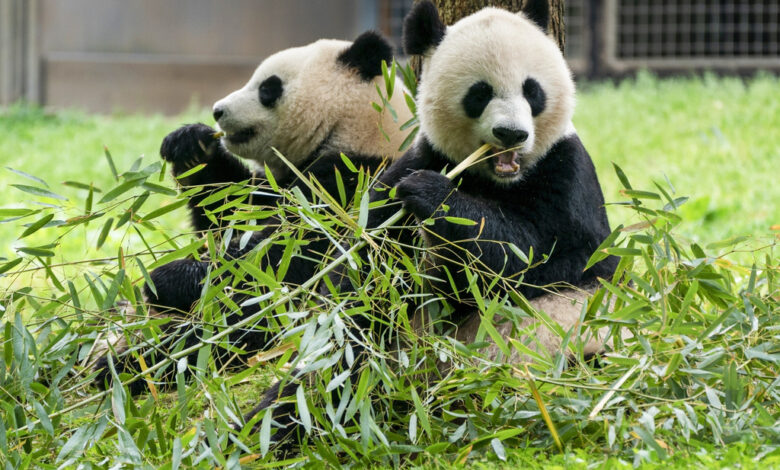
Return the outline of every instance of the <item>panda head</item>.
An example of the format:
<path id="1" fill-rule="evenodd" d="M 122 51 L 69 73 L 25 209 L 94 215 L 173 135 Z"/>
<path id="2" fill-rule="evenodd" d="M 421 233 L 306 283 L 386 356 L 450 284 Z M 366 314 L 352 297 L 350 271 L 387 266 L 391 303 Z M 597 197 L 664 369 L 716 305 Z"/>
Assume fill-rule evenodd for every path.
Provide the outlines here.
<path id="1" fill-rule="evenodd" d="M 218 127 L 224 134 L 222 141 L 226 148 L 235 154 L 268 166 L 275 173 L 286 173 L 287 167 L 274 155 L 273 146 L 294 164 L 298 165 L 315 152 L 333 150 L 350 154 L 396 157 L 404 136 L 387 112 L 379 113 L 371 106 L 372 101 L 379 101 L 376 90 L 377 85 L 384 89 L 380 61 L 392 62 L 392 49 L 385 39 L 373 32 L 366 32 L 352 42 L 333 40 L 320 40 L 306 46 L 287 49 L 270 56 L 260 64 L 246 85 L 215 103 L 213 113 Z M 403 101 L 402 86 L 398 80 L 391 104 L 398 114 L 400 124 L 412 117 Z M 390 137 L 389 141 L 382 134 L 383 130 Z"/>
<path id="2" fill-rule="evenodd" d="M 557 45 L 546 33 L 549 12 L 547 1 L 526 0 L 526 8 L 517 14 L 494 8 L 486 8 L 461 20 L 449 27 L 444 26 L 434 5 L 426 0 L 416 4 L 405 20 L 403 41 L 407 53 L 423 55 L 423 66 L 418 95 L 418 109 L 422 133 L 434 147 L 455 162 L 461 161 L 484 143 L 492 145 L 495 156 L 471 168 L 497 182 L 507 184 L 516 181 L 570 129 L 574 103 L 574 87 L 570 72 Z"/>

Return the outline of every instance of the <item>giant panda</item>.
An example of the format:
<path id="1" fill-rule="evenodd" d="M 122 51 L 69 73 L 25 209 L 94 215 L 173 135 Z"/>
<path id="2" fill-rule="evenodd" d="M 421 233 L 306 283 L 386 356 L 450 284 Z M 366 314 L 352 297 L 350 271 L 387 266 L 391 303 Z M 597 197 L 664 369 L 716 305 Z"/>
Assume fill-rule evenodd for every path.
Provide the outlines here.
<path id="1" fill-rule="evenodd" d="M 455 303 L 454 322 L 459 324 L 454 337 L 465 342 L 473 341 L 482 320 L 475 312 L 466 292 L 469 283 L 464 265 L 492 280 L 491 275 L 500 273 L 504 279 L 523 279 L 514 289 L 524 296 L 533 310 L 542 310 L 566 332 L 576 327 L 598 279 L 613 275 L 618 260 L 611 256 L 584 271 L 588 259 L 610 232 L 602 191 L 591 159 L 572 125 L 575 89 L 569 69 L 556 43 L 548 36 L 549 4 L 545 0 L 528 0 L 519 14 L 488 7 L 445 28 L 434 5 L 428 1 L 418 2 L 405 20 L 404 39 L 406 53 L 422 55 L 422 73 L 417 97 L 421 129 L 414 147 L 384 174 L 379 185 L 396 188 L 395 196 L 418 222 L 429 221 L 420 228 L 435 274 L 447 270 L 460 294 Z M 531 349 L 554 355 L 560 352 L 562 338 L 547 326 L 528 317 L 520 327 L 537 326 L 534 338 L 523 338 Z M 449 181 L 440 171 L 453 167 L 484 143 L 490 144 L 492 157 L 465 170 L 455 181 Z M 531 267 L 507 248 L 508 242 L 527 252 L 550 255 L 543 263 Z M 604 330 L 583 337 L 583 353 L 592 355 L 602 349 Z M 512 322 L 498 322 L 497 331 L 506 337 L 515 333 Z M 450 222 L 444 216 L 468 219 L 478 222 L 474 227 Z M 488 295 L 505 295 L 508 284 L 499 282 Z M 387 217 L 392 206 L 371 215 L 377 222 Z M 494 345 L 486 351 L 492 359 L 499 354 Z M 529 359 L 515 351 L 509 361 Z M 447 283 L 437 291 L 447 291 L 453 284 Z"/>
<path id="2" fill-rule="evenodd" d="M 384 88 L 381 61 L 392 62 L 392 46 L 379 34 L 368 31 L 351 42 L 336 40 L 319 40 L 306 46 L 287 49 L 269 56 L 257 68 L 247 84 L 214 104 L 212 113 L 218 129 L 202 124 L 186 125 L 172 132 L 163 140 L 160 152 L 163 159 L 171 165 L 173 175 L 183 188 L 202 187 L 201 191 L 188 199 L 193 228 L 198 231 L 224 228 L 228 210 L 215 215 L 208 213 L 224 204 L 224 199 L 203 205 L 206 196 L 230 183 L 249 181 L 264 188 L 251 194 L 250 204 L 274 207 L 280 197 L 268 188 L 267 179 L 271 175 L 280 188 L 298 187 L 307 199 L 312 200 L 312 192 L 276 155 L 275 148 L 304 175 L 316 179 L 329 194 L 338 197 L 342 189 L 345 201 L 352 200 L 359 178 L 340 157 L 343 152 L 354 167 L 361 167 L 372 173 L 389 161 L 396 159 L 408 131 L 400 131 L 400 125 L 412 117 L 403 97 L 403 82 L 396 78 L 395 92 L 388 102 L 396 116 L 386 109 L 379 113 L 371 104 L 381 100 L 376 91 Z M 165 328 L 169 340 L 184 336 L 178 343 L 187 348 L 199 341 L 200 332 L 188 319 L 188 312 L 199 299 L 209 267 L 209 261 L 188 258 L 173 261 L 150 272 L 153 286 L 145 285 L 144 294 L 150 310 L 155 315 L 177 316 L 183 320 Z M 308 244 L 293 257 L 283 281 L 292 284 L 300 284 L 312 276 L 329 244 L 327 238 L 308 233 L 304 238 Z M 248 242 L 236 238 L 229 244 L 225 257 L 233 260 L 245 256 L 279 225 L 279 220 L 262 220 L 265 229 L 253 233 Z M 244 329 L 230 336 L 230 342 L 248 353 L 265 347 L 269 339 L 260 324 L 258 329 Z M 283 247 L 273 244 L 264 255 L 261 268 L 276 267 L 283 255 Z M 102 387 L 111 380 L 107 354 L 97 360 L 97 384 Z M 138 369 L 134 360 L 127 355 L 116 364 L 118 372 Z M 227 324 L 255 311 L 255 305 L 227 315 Z M 129 384 L 133 394 L 145 389 L 142 380 Z M 253 173 L 242 160 L 257 163 L 261 169 Z M 187 175 L 195 166 L 206 163 L 205 168 Z M 113 346 L 116 351 L 126 348 L 121 342 Z M 188 363 L 194 364 L 197 354 L 193 352 Z M 242 298 L 233 298 L 238 305 Z"/>
<path id="3" fill-rule="evenodd" d="M 529 300 L 532 308 L 545 310 L 565 331 L 575 328 L 598 278 L 612 276 L 618 261 L 612 256 L 584 270 L 590 256 L 610 233 L 603 197 L 593 163 L 572 125 L 575 90 L 571 74 L 556 44 L 546 34 L 549 11 L 548 2 L 532 0 L 517 14 L 495 8 L 486 8 L 446 28 L 432 2 L 425 0 L 416 3 L 404 22 L 405 52 L 423 56 L 417 103 L 420 130 L 412 148 L 383 172 L 373 192 L 368 225 L 377 228 L 402 206 L 411 215 L 388 231 L 408 247 L 411 239 L 422 238 L 427 264 L 431 264 L 431 288 L 453 305 L 447 321 L 458 326 L 452 335 L 463 342 L 473 342 L 482 321 L 468 292 L 470 280 L 464 266 L 487 277 L 477 281 L 485 296 L 505 296 L 511 288 Z M 275 384 L 245 419 L 249 423 L 261 411 L 273 407 L 274 438 L 280 441 L 300 432 L 291 395 L 298 385 L 293 381 Z M 491 157 L 469 168 L 452 182 L 441 173 L 454 167 L 486 142 L 492 147 Z M 561 337 L 542 324 L 528 348 L 555 353 L 561 346 Z M 527 253 L 531 246 L 538 259 L 548 255 L 547 261 L 530 266 L 508 248 L 509 242 Z M 604 332 L 584 338 L 584 352 L 597 352 L 602 346 Z M 332 280 L 343 289 L 363 288 L 342 272 Z M 505 321 L 497 329 L 504 337 L 516 334 L 512 324 Z M 493 359 L 499 355 L 494 345 L 486 353 Z M 505 360 L 516 361 L 528 359 L 515 354 Z M 462 224 L 462 218 L 478 222 L 474 225 Z M 361 251 L 362 258 L 372 256 L 368 249 Z M 531 317 L 521 327 L 534 326 Z M 383 203 L 391 194 L 396 201 Z M 500 274 L 502 282 L 491 283 Z M 301 379 L 300 372 L 291 377 Z"/>

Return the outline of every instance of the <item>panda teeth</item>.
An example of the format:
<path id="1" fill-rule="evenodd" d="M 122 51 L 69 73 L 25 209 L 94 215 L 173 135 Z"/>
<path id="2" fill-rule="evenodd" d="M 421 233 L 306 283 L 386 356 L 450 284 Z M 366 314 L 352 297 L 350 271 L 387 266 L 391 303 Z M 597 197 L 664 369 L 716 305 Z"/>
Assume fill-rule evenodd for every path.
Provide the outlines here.
<path id="1" fill-rule="evenodd" d="M 493 157 L 494 163 L 494 170 L 497 175 L 502 176 L 512 176 L 518 173 L 520 166 L 518 162 L 521 156 L 515 151 L 505 151 L 498 154 Z"/>

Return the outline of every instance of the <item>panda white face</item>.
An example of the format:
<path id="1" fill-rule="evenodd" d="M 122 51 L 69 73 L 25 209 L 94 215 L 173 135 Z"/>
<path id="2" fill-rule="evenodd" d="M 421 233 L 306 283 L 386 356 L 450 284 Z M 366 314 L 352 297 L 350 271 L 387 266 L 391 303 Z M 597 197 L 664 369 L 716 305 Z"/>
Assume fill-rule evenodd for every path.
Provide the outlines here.
<path id="1" fill-rule="evenodd" d="M 287 167 L 276 156 L 272 149 L 276 148 L 289 160 L 296 165 L 317 150 L 335 149 L 347 153 L 396 157 L 405 134 L 386 112 L 380 115 L 371 107 L 371 102 L 377 100 L 375 84 L 383 83 L 381 75 L 375 76 L 373 69 L 380 70 L 381 59 L 376 57 L 375 49 L 385 43 L 380 37 L 367 32 L 353 43 L 335 40 L 321 40 L 306 46 L 283 50 L 269 57 L 261 63 L 245 86 L 215 103 L 213 111 L 217 126 L 225 134 L 221 139 L 227 149 L 240 156 L 266 165 L 277 175 L 287 172 Z M 402 123 L 411 117 L 400 92 L 403 85 L 396 82 L 399 92 L 394 94 L 392 103 Z M 391 138 L 389 142 L 382 135 L 379 124 Z M 354 54 L 344 58 L 350 49 Z M 371 54 L 364 53 L 370 48 Z"/>
<path id="2" fill-rule="evenodd" d="M 557 46 L 541 29 L 522 14 L 514 14 L 501 9 L 487 8 L 460 21 L 447 29 L 437 46 L 426 50 L 418 95 L 421 129 L 433 146 L 455 162 L 461 161 L 485 142 L 493 146 L 493 157 L 473 168 L 501 184 L 519 180 L 528 169 L 571 129 L 570 123 L 574 104 L 574 87 L 569 70 Z"/>

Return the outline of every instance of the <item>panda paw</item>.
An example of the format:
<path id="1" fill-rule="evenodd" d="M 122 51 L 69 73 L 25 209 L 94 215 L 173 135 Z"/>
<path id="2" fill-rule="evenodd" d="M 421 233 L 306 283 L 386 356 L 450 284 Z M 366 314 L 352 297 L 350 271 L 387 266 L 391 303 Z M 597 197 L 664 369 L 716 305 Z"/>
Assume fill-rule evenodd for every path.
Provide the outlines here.
<path id="1" fill-rule="evenodd" d="M 170 133 L 164 138 L 160 150 L 160 154 L 163 159 L 173 164 L 174 175 L 178 175 L 190 169 L 199 164 L 207 162 L 217 153 L 220 141 L 215 135 L 216 131 L 212 128 L 204 124 L 199 123 L 184 126 Z"/>
<path id="2" fill-rule="evenodd" d="M 429 170 L 419 170 L 403 178 L 397 186 L 396 198 L 402 201 L 405 208 L 415 215 L 418 219 L 423 220 L 430 217 L 453 191 L 454 187 L 451 181 L 445 176 L 437 172 Z"/>

